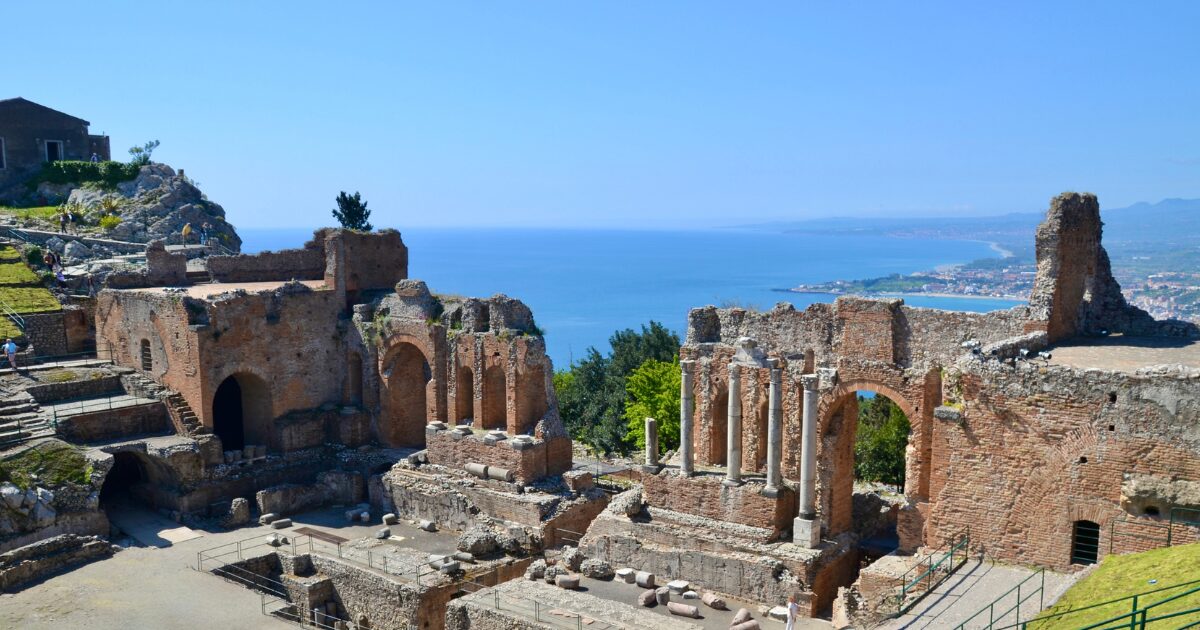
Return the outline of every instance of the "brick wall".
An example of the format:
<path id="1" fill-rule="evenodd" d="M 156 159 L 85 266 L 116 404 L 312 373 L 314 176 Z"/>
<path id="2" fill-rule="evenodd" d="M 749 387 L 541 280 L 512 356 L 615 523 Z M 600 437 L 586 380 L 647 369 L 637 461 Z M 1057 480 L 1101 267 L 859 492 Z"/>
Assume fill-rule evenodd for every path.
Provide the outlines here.
<path id="1" fill-rule="evenodd" d="M 764 484 L 756 481 L 733 487 L 722 485 L 723 475 L 701 474 L 690 478 L 680 476 L 669 470 L 656 475 L 646 475 L 643 479 L 645 501 L 657 507 L 718 520 L 774 530 L 773 537 L 782 530 L 791 528 L 791 521 L 796 512 L 796 495 L 791 489 L 784 488 L 777 499 L 761 495 Z"/>
<path id="2" fill-rule="evenodd" d="M 37 356 L 56 356 L 66 354 L 68 350 L 67 339 L 63 311 L 46 313 L 26 314 L 22 316 L 25 322 L 24 336 Z"/>
<path id="3" fill-rule="evenodd" d="M 57 418 L 58 435 L 68 441 L 76 443 L 88 443 L 167 433 L 170 428 L 164 404 L 155 402 Z"/>

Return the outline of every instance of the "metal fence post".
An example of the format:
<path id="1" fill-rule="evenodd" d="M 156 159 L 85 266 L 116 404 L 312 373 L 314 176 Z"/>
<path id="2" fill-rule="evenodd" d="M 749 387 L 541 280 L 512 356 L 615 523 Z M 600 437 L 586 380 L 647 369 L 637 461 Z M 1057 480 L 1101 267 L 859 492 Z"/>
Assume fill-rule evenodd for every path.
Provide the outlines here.
<path id="1" fill-rule="evenodd" d="M 1132 598 L 1132 607 L 1130 617 L 1130 626 L 1131 630 L 1134 630 L 1136 627 L 1137 617 L 1138 599 L 1138 595 L 1135 594 Z M 1144 614 L 1143 617 L 1144 620 Z"/>

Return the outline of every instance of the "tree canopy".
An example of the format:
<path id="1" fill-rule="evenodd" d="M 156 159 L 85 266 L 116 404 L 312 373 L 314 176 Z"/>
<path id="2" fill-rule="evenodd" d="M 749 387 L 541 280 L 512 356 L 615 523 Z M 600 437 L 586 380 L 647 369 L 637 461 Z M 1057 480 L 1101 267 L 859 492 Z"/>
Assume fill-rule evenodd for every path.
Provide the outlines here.
<path id="1" fill-rule="evenodd" d="M 859 395 L 859 412 L 855 448 L 855 476 L 857 480 L 880 482 L 903 488 L 905 478 L 905 454 L 910 428 L 910 423 L 903 411 L 891 399 L 878 395 L 870 398 Z"/>
<path id="2" fill-rule="evenodd" d="M 607 453 L 627 453 L 634 447 L 636 438 L 630 439 L 626 417 L 627 378 L 648 360 L 669 363 L 677 360 L 680 344 L 679 337 L 660 323 L 652 321 L 647 325 L 643 325 L 640 332 L 630 329 L 618 331 L 608 339 L 612 350 L 607 354 L 602 354 L 593 347 L 588 349 L 586 356 L 555 376 L 554 380 L 561 416 L 571 436 L 599 451 Z M 678 406 L 673 415 L 678 416 Z"/>
<path id="3" fill-rule="evenodd" d="M 626 379 L 626 398 L 624 415 L 628 426 L 628 439 L 640 450 L 644 450 L 646 445 L 645 418 L 653 418 L 657 420 L 659 454 L 677 447 L 679 443 L 681 392 L 681 374 L 679 361 L 678 357 L 669 362 L 650 359 L 634 370 Z"/>
<path id="4" fill-rule="evenodd" d="M 369 231 L 374 228 L 369 221 L 370 211 L 367 207 L 367 202 L 362 201 L 360 193 L 356 191 L 353 195 L 348 195 L 345 191 L 341 191 L 336 199 L 337 208 L 332 210 L 332 214 L 342 227 L 362 231 Z"/>

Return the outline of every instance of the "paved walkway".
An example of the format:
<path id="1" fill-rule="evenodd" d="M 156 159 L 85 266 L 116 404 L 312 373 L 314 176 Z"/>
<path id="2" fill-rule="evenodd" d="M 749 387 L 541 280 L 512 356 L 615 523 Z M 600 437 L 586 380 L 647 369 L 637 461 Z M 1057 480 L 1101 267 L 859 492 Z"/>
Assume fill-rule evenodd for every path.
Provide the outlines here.
<path id="1" fill-rule="evenodd" d="M 176 628 L 224 630 L 292 630 L 295 626 L 262 614 L 260 595 L 239 585 L 193 569 L 199 551 L 245 539 L 264 537 L 275 530 L 262 525 L 225 532 L 203 532 L 201 537 L 179 542 L 161 541 L 166 546 L 132 547 L 105 559 L 50 578 L 15 594 L 0 594 L 0 628 L 19 628 L 23 630 L 119 630 Z M 346 523 L 341 510 L 325 510 L 292 517 L 295 527 L 309 526 L 351 539 L 372 536 L 379 528 L 378 520 L 369 525 Z M 415 547 L 429 547 L 431 552 L 442 551 L 456 540 L 452 534 L 430 534 L 403 526 L 407 541 Z"/>
<path id="2" fill-rule="evenodd" d="M 988 606 L 998 598 L 1036 572 L 1031 569 L 980 562 L 976 559 L 969 561 L 904 615 L 879 626 L 885 630 L 918 629 L 952 629 Z M 1072 576 L 1045 571 L 1044 600 L 1036 596 L 1028 598 L 1021 609 L 1023 621 L 1054 602 L 1073 581 Z M 1015 592 L 1009 594 L 996 605 L 996 620 L 1001 621 L 999 614 L 1016 604 Z M 983 628 L 989 623 L 988 613 L 984 612 L 967 624 L 966 629 Z M 1023 585 L 1021 594 L 1023 599 L 1040 585 L 1041 578 L 1034 577 Z M 1011 613 L 1006 617 L 1010 623 L 1015 623 L 1015 614 Z"/>
<path id="3" fill-rule="evenodd" d="M 1130 371 L 1155 365 L 1177 364 L 1200 369 L 1200 342 L 1169 338 L 1143 338 L 1114 335 L 1109 337 L 1089 339 L 1081 338 L 1071 339 L 1049 349 L 1051 353 L 1051 363 L 1083 368 L 1094 368 L 1119 371 Z"/>

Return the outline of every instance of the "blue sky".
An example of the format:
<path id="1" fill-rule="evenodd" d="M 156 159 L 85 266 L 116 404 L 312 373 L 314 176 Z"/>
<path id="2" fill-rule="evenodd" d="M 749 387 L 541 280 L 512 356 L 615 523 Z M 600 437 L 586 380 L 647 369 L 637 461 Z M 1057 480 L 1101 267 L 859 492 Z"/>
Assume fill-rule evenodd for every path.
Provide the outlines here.
<path id="1" fill-rule="evenodd" d="M 359 190 L 369 202 L 377 226 L 704 227 L 831 215 L 956 215 L 1038 210 L 1063 189 L 1096 191 L 1107 208 L 1170 197 L 1200 197 L 1200 2 L 919 3 L 545 2 L 480 3 L 242 2 L 5 2 L 7 61 L 0 70 L 1 97 L 21 96 L 89 120 L 113 139 L 115 155 L 150 138 L 162 140 L 156 158 L 186 170 L 243 227 L 326 225 L 338 190 Z"/>

